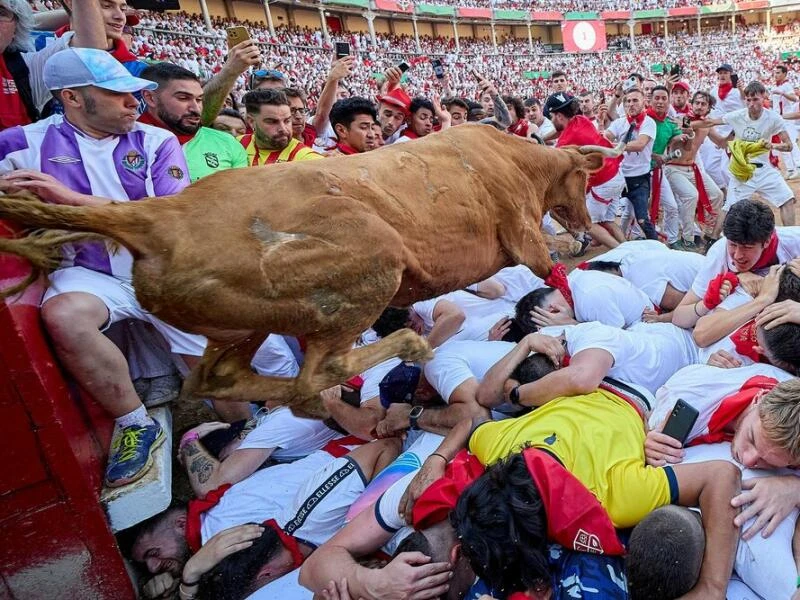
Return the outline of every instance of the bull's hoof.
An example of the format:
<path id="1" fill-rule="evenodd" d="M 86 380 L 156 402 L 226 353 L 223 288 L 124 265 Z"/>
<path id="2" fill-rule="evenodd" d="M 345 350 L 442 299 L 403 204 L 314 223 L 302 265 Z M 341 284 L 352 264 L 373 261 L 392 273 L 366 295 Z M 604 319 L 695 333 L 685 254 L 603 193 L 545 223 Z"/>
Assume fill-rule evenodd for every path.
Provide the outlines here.
<path id="1" fill-rule="evenodd" d="M 427 340 L 423 338 L 415 333 L 410 333 L 404 341 L 404 345 L 398 355 L 402 360 L 410 362 L 425 362 L 432 359 L 434 354 Z"/>

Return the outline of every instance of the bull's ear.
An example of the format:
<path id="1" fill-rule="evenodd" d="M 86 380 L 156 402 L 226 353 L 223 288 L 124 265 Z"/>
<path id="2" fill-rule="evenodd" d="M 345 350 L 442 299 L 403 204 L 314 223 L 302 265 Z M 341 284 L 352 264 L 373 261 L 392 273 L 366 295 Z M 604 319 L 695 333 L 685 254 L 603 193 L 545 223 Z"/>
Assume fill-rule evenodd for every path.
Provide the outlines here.
<path id="1" fill-rule="evenodd" d="M 602 154 L 598 152 L 591 152 L 591 153 L 579 155 L 579 159 L 582 163 L 580 168 L 588 172 L 593 172 L 598 170 L 603 166 L 604 158 Z"/>

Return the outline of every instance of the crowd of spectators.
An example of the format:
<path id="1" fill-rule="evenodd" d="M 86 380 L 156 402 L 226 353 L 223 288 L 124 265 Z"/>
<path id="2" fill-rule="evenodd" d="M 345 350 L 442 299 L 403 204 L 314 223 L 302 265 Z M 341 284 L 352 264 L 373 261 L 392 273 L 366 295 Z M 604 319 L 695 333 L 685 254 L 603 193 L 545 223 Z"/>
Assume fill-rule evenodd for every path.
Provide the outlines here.
<path id="1" fill-rule="evenodd" d="M 272 36 L 263 23 L 245 23 L 252 37 L 262 45 L 264 66 L 285 72 L 291 82 L 306 89 L 310 105 L 314 106 L 327 70 L 330 51 L 337 40 L 349 42 L 357 64 L 347 84 L 353 93 L 367 95 L 375 91 L 385 69 L 404 60 L 412 66 L 406 76 L 405 86 L 413 93 L 429 92 L 433 81 L 429 58 L 435 55 L 443 60 L 452 92 L 474 97 L 479 89 L 471 72 L 473 68 L 485 73 L 511 94 L 542 97 L 547 89 L 547 73 L 558 70 L 570 72 L 583 88 L 594 93 L 608 92 L 624 74 L 631 72 L 647 73 L 663 64 L 680 63 L 691 86 L 708 89 L 715 81 L 714 66 L 720 62 L 731 62 L 746 80 L 757 78 L 775 62 L 780 48 L 795 48 L 800 39 L 800 27 L 793 23 L 769 34 L 763 25 L 738 26 L 732 34 L 728 22 L 717 30 L 704 30 L 699 37 L 693 27 L 677 32 L 670 32 L 667 40 L 659 33 L 635 36 L 636 50 L 610 50 L 602 53 L 573 55 L 547 53 L 541 39 L 533 40 L 533 52 L 527 39 L 498 36 L 496 49 L 490 39 L 459 38 L 458 46 L 453 38 L 419 36 L 419 51 L 413 36 L 377 34 L 374 46 L 369 34 L 360 32 L 331 34 L 328 41 L 320 29 L 280 26 Z M 239 23 L 225 19 L 214 19 L 215 32 L 208 32 L 199 15 L 144 13 L 133 38 L 132 49 L 137 55 L 154 60 L 173 60 L 206 79 L 220 69 L 226 53 L 224 28 Z M 241 77 L 234 93 L 240 97 L 245 91 L 245 79 Z M 609 35 L 609 45 L 613 47 L 614 37 Z"/>

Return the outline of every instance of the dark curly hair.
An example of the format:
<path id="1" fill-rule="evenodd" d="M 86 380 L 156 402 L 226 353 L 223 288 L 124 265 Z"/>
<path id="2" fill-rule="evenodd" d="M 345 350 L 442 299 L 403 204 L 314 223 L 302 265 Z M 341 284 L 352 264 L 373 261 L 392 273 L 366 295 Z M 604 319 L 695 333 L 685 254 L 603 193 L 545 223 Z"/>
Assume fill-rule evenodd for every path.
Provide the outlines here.
<path id="1" fill-rule="evenodd" d="M 488 468 L 486 472 L 463 492 L 449 518 L 461 543 L 461 550 L 477 575 L 484 579 L 492 589 L 506 593 L 522 590 L 539 588 L 549 580 L 546 552 L 547 546 L 547 520 L 542 500 L 521 454 L 514 454 Z"/>

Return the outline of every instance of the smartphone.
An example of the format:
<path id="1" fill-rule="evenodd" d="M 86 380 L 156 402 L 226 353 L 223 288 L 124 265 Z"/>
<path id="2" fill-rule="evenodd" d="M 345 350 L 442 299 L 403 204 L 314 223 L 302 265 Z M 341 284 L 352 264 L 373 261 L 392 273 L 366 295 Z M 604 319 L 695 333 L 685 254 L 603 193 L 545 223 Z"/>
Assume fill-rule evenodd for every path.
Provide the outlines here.
<path id="1" fill-rule="evenodd" d="M 699 415 L 699 411 L 681 399 L 679 399 L 676 403 L 666 422 L 662 433 L 674 438 L 684 444 L 692 429 Z"/>
<path id="2" fill-rule="evenodd" d="M 691 126 L 691 118 L 685 115 L 682 119 L 682 128 L 685 129 L 689 129 Z"/>
<path id="3" fill-rule="evenodd" d="M 243 42 L 250 39 L 250 36 L 247 28 L 243 26 L 235 26 L 226 28 L 228 50 Z"/>
<path id="4" fill-rule="evenodd" d="M 335 54 L 336 60 L 350 55 L 350 47 L 349 43 L 345 42 L 335 42 Z"/>
<path id="5" fill-rule="evenodd" d="M 403 61 L 397 65 L 397 68 L 403 73 L 410 69 L 410 65 L 407 62 Z"/>
<path id="6" fill-rule="evenodd" d="M 438 79 L 444 79 L 445 75 L 444 69 L 442 63 L 440 59 L 431 59 L 431 62 L 434 74 Z"/>
<path id="7" fill-rule="evenodd" d="M 734 73 L 732 74 L 731 75 L 731 82 L 734 88 L 736 88 L 738 86 L 738 82 L 739 78 L 738 79 L 738 74 Z"/>
<path id="8" fill-rule="evenodd" d="M 599 97 L 599 104 L 603 105 L 606 104 L 606 99 L 605 92 L 603 91 L 601 91 Z"/>
<path id="9" fill-rule="evenodd" d="M 681 65 L 676 63 L 672 65 L 669 72 L 671 76 L 676 76 L 674 75 L 681 76 L 682 74 L 682 67 Z"/>

